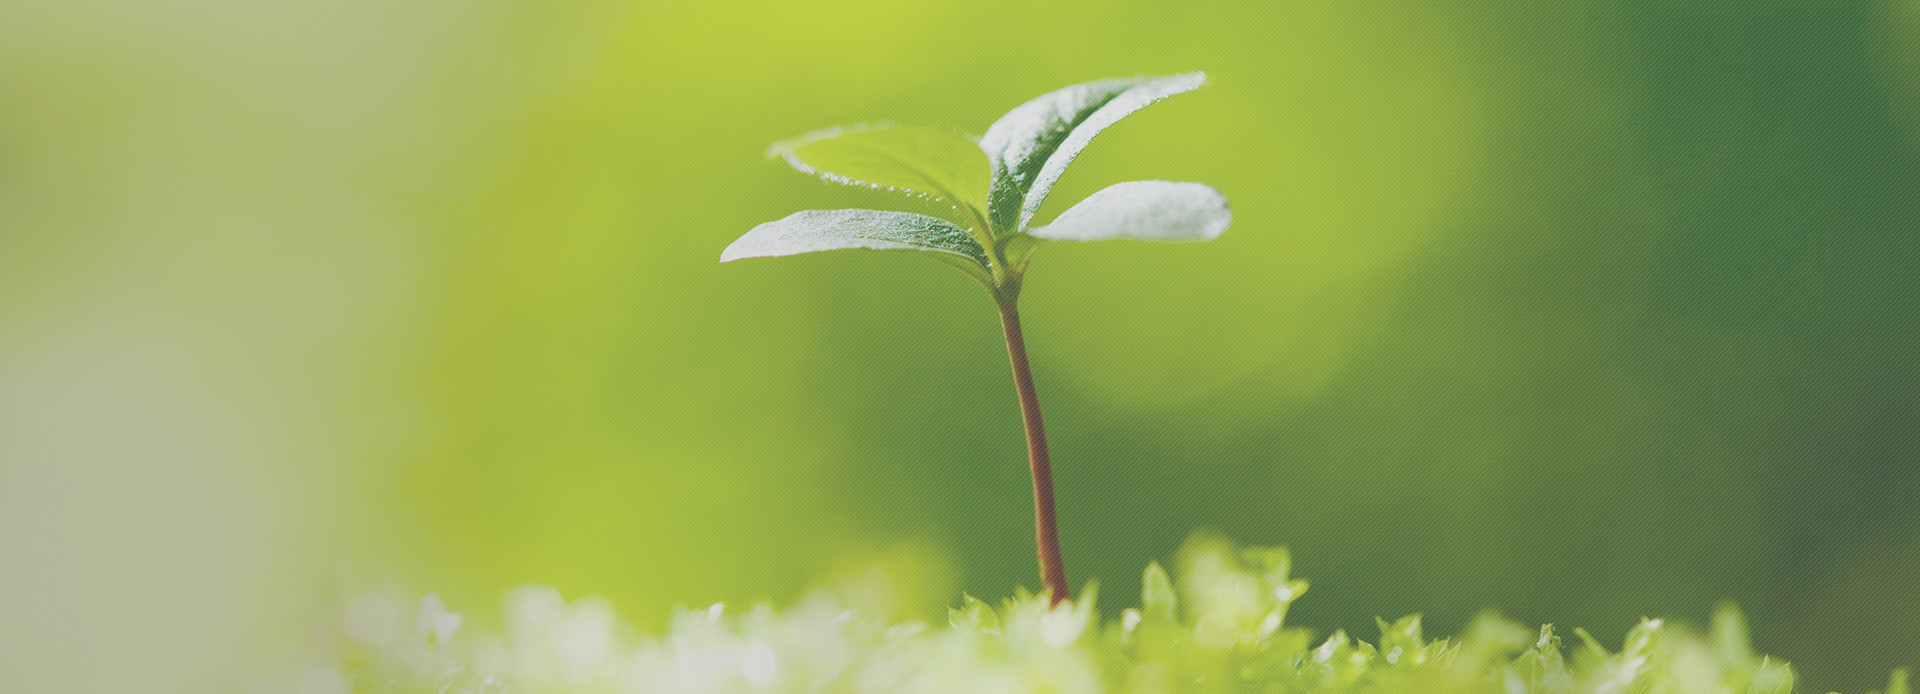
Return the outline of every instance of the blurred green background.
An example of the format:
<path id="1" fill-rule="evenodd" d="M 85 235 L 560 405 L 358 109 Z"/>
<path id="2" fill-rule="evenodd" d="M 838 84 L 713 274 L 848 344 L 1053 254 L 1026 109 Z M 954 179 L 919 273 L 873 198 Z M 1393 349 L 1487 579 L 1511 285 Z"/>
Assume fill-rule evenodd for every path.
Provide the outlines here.
<path id="1" fill-rule="evenodd" d="M 1483 606 L 1616 639 L 1642 614 L 1700 620 L 1723 597 L 1747 608 L 1759 648 L 1795 662 L 1809 691 L 1876 687 L 1893 667 L 1920 661 L 1920 3 L 1787 1 L 1064 3 L 1043 2 L 581 3 L 0 0 L 0 689 L 17 692 L 243 690 L 333 595 L 388 583 L 439 594 L 483 626 L 504 588 L 532 581 L 609 597 L 638 625 L 658 628 L 673 606 L 794 597 L 816 585 L 894 586 L 846 592 L 872 609 L 932 618 L 963 591 L 993 597 L 1035 582 L 1027 476 L 1016 405 L 991 303 L 958 272 L 914 257 L 852 252 L 719 266 L 718 251 L 751 225 L 815 207 L 933 208 L 883 193 L 830 186 L 763 157 L 767 143 L 825 126 L 880 120 L 979 131 L 1011 106 L 1056 87 L 1097 78 L 1206 69 L 1213 84 L 1138 113 L 1102 135 L 1061 183 L 1042 219 L 1106 184 L 1140 178 L 1206 181 L 1233 199 L 1236 226 L 1212 244 L 1052 244 L 1036 260 L 1022 311 L 1054 445 L 1066 559 L 1075 584 L 1098 576 L 1111 606 L 1132 603 L 1141 567 L 1204 526 L 1244 542 L 1289 544 L 1315 588 L 1290 619 L 1372 636 L 1371 618 L 1420 611 L 1444 634 Z"/>

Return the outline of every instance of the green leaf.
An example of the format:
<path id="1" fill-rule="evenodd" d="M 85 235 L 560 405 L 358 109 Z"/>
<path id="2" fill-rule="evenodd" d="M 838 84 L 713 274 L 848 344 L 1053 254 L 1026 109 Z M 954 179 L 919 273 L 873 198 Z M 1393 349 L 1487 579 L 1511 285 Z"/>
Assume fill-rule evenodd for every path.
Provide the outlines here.
<path id="1" fill-rule="evenodd" d="M 1129 114 L 1160 99 L 1197 88 L 1205 83 L 1205 74 L 1197 72 L 1163 77 L 1136 77 L 1086 83 L 1057 90 L 1016 107 L 989 127 L 980 144 L 990 158 L 991 174 L 989 213 L 995 234 L 1002 236 L 1024 229 L 1072 160 L 1099 132 Z"/>
<path id="2" fill-rule="evenodd" d="M 1795 679 L 1792 668 L 1783 662 L 1775 662 L 1763 657 L 1759 670 L 1755 672 L 1747 691 L 1753 694 L 1792 694 Z"/>
<path id="3" fill-rule="evenodd" d="M 993 609 L 985 603 L 969 595 L 963 594 L 964 608 L 949 608 L 949 623 L 954 629 L 992 634 L 1001 634 L 1000 620 Z"/>
<path id="4" fill-rule="evenodd" d="M 1169 623 L 1178 622 L 1177 597 L 1167 572 L 1156 562 L 1151 562 L 1143 573 L 1142 590 L 1142 612 L 1146 618 Z"/>
<path id="5" fill-rule="evenodd" d="M 986 254 L 972 236 L 945 220 L 912 213 L 856 209 L 802 211 L 779 220 L 757 226 L 728 246 L 722 253 L 721 262 L 753 257 L 770 257 L 839 249 L 867 249 L 916 251 L 950 264 L 985 282 L 992 282 Z"/>
<path id="6" fill-rule="evenodd" d="M 879 125 L 821 130 L 791 141 L 774 144 L 768 154 L 782 157 L 796 169 L 839 183 L 904 191 L 967 207 L 969 215 L 978 217 L 977 210 L 985 208 L 989 164 L 982 150 L 968 137 L 949 131 L 915 127 Z"/>
<path id="7" fill-rule="evenodd" d="M 1388 652 L 1395 648 L 1402 648 L 1409 653 L 1420 649 L 1423 644 L 1422 637 L 1421 616 L 1416 614 L 1404 617 L 1390 624 L 1382 618 L 1376 616 L 1376 623 L 1381 633 L 1380 650 Z"/>
<path id="8" fill-rule="evenodd" d="M 1133 181 L 1114 185 L 1099 191 L 1060 214 L 1052 223 L 1027 230 L 1027 234 L 1044 239 L 1086 241 L 1122 238 L 1157 240 L 1201 241 L 1216 238 L 1230 225 L 1231 215 L 1226 198 L 1213 188 L 1199 183 L 1156 181 Z"/>
<path id="9" fill-rule="evenodd" d="M 1728 662 L 1743 662 L 1752 658 L 1753 652 L 1750 641 L 1748 624 L 1743 615 L 1734 603 L 1723 600 L 1715 609 L 1711 618 L 1709 635 L 1723 661 Z"/>

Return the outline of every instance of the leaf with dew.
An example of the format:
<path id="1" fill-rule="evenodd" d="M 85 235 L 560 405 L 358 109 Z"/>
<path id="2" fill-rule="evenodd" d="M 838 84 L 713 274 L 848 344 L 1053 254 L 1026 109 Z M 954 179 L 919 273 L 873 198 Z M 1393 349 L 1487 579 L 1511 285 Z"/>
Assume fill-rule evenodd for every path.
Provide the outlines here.
<path id="1" fill-rule="evenodd" d="M 1195 72 L 1163 77 L 1137 77 L 1098 81 L 1067 87 L 1047 94 L 1018 106 L 990 126 L 979 144 L 989 158 L 992 178 L 988 206 L 996 237 L 1024 230 L 1066 168 L 1099 132 L 1137 110 L 1166 97 L 1199 88 L 1206 80 L 1204 73 Z"/>
<path id="2" fill-rule="evenodd" d="M 1062 213 L 1050 224 L 1029 229 L 1028 233 L 1036 237 L 1056 240 L 1089 241 L 1122 238 L 1153 240 L 1202 241 L 1218 237 L 1231 224 L 1231 213 L 1224 195 L 1204 184 L 1160 181 L 1133 181 L 1114 185 L 1097 192 Z"/>
<path id="3" fill-rule="evenodd" d="M 984 222 L 979 211 L 985 208 L 989 167 L 985 154 L 969 137 L 950 131 L 908 126 L 874 125 L 827 129 L 773 145 L 768 154 L 781 157 L 798 170 L 839 183 L 904 191 L 951 203 L 973 223 Z"/>
<path id="4" fill-rule="evenodd" d="M 987 256 L 977 241 L 965 231 L 944 220 L 924 215 L 901 212 L 856 209 L 803 211 L 775 221 L 759 225 L 729 245 L 722 253 L 721 262 L 756 257 L 774 257 L 829 250 L 864 249 L 915 251 L 954 266 L 984 282 L 992 281 Z"/>

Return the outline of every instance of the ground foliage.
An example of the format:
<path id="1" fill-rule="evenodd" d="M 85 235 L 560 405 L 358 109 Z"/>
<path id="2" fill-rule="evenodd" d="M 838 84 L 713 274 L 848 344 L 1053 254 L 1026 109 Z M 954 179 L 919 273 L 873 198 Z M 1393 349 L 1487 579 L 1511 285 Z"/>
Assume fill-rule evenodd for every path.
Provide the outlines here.
<path id="1" fill-rule="evenodd" d="M 1481 615 L 1457 638 L 1428 638 L 1417 615 L 1378 623 L 1378 634 L 1318 636 L 1284 622 L 1289 605 L 1307 593 L 1308 582 L 1291 576 L 1291 558 L 1285 548 L 1241 548 L 1201 534 L 1180 551 L 1177 586 L 1157 563 L 1146 568 L 1140 605 L 1102 615 L 1095 585 L 1055 608 L 1026 591 L 995 606 L 968 596 L 943 625 L 866 619 L 819 594 L 781 611 L 762 603 L 741 611 L 722 604 L 678 613 L 662 635 L 641 635 L 621 622 L 608 602 L 589 597 L 568 604 L 557 590 L 532 585 L 507 594 L 500 633 L 476 633 L 432 594 L 413 602 L 392 593 L 371 593 L 351 601 L 315 637 L 308 665 L 263 688 L 317 694 L 366 693 L 859 692 L 966 693 L 1221 692 L 1600 694 L 1613 692 L 1762 694 L 1794 692 L 1794 673 L 1787 663 L 1752 652 L 1744 619 L 1732 605 L 1721 605 L 1705 630 L 1657 619 L 1642 620 L 1616 649 L 1605 646 L 1580 629 L 1532 628 L 1490 614 Z M 1905 671 L 1894 671 L 1883 694 L 1910 694 Z"/>

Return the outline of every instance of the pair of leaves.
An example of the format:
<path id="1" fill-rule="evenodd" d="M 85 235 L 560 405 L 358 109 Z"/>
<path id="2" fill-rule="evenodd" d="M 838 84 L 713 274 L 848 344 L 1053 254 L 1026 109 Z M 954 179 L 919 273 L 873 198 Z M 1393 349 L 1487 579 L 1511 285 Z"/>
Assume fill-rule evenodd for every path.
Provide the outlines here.
<path id="1" fill-rule="evenodd" d="M 1200 72 L 1167 77 L 1108 80 L 1067 87 L 1027 102 L 996 121 L 977 143 L 957 133 L 924 128 L 879 126 L 821 131 L 771 149 L 798 169 L 840 183 L 898 190 L 951 203 L 967 228 L 927 215 L 867 210 L 807 211 L 756 227 L 727 248 L 721 261 L 846 248 L 918 251 L 956 266 L 992 288 L 1017 279 L 1018 269 L 996 268 L 997 251 L 1014 236 L 1083 241 L 1117 238 L 1204 240 L 1218 236 L 1231 222 L 1225 197 L 1203 184 L 1142 180 L 1102 189 L 1040 228 L 1028 226 L 1061 175 L 1095 135 L 1121 118 L 1157 100 L 1199 87 L 1206 79 Z"/>
<path id="2" fill-rule="evenodd" d="M 1163 98 L 1196 89 L 1206 81 L 1203 72 L 1157 78 L 1141 77 L 1101 81 L 1066 87 L 1023 104 L 996 121 L 981 139 L 981 147 L 988 155 L 992 170 L 991 213 L 996 235 L 1024 230 L 1064 171 L 1097 134 L 1127 115 Z"/>

